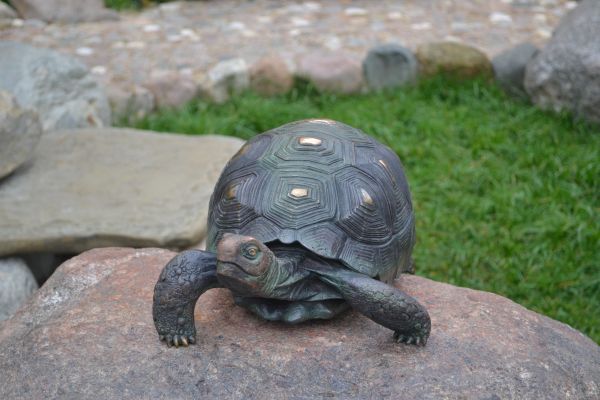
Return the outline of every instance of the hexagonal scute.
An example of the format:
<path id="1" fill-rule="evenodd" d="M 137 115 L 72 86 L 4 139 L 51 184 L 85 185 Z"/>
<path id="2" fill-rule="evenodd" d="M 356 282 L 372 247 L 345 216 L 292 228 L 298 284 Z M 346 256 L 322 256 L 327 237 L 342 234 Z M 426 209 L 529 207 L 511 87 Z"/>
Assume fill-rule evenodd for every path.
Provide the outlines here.
<path id="1" fill-rule="evenodd" d="M 343 142 L 336 138 L 320 132 L 306 131 L 302 131 L 289 135 L 276 135 L 269 149 L 261 161 L 261 165 L 271 169 L 287 168 L 306 169 L 324 173 L 330 173 L 340 168 L 345 165 L 344 154 L 344 146 Z"/>
<path id="2" fill-rule="evenodd" d="M 330 176 L 312 172 L 307 177 L 305 171 L 299 170 L 287 170 L 275 171 L 271 174 L 271 179 L 265 188 L 264 211 L 264 216 L 268 218 L 282 228 L 297 229 L 331 219 L 335 216 L 337 208 L 337 198 L 333 182 Z"/>
<path id="3" fill-rule="evenodd" d="M 382 181 L 379 177 L 368 174 L 355 167 L 347 167 L 337 173 L 335 177 L 337 185 L 340 212 L 337 223 L 349 236 L 361 242 L 372 244 L 387 242 L 391 237 L 393 232 L 394 208 L 394 193 L 390 190 L 389 182 Z"/>

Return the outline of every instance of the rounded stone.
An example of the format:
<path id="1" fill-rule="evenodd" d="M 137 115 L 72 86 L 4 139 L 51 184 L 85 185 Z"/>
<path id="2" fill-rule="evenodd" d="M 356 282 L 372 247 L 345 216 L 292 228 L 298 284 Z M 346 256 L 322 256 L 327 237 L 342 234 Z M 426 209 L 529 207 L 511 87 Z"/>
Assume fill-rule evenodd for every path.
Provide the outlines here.
<path id="1" fill-rule="evenodd" d="M 418 63 L 412 52 L 408 49 L 402 46 L 395 44 L 384 44 L 372 48 L 363 62 L 363 71 L 367 85 L 371 89 L 378 90 L 397 87 L 416 82 L 418 70 Z"/>
<path id="2" fill-rule="evenodd" d="M 352 56 L 342 51 L 316 51 L 299 57 L 297 75 L 313 84 L 320 91 L 333 93 L 346 94 L 357 93 L 362 89 L 363 85 L 362 67 L 359 60 Z"/>
<path id="3" fill-rule="evenodd" d="M 419 64 L 419 72 L 425 76 L 432 76 L 441 73 L 453 76 L 459 78 L 472 78 L 478 76 L 490 78 L 493 76 L 493 72 L 491 63 L 487 56 L 481 51 L 471 46 L 455 42 L 438 42 L 426 43 L 418 46 L 415 54 Z"/>
<path id="4" fill-rule="evenodd" d="M 8 258 L 4 259 L 0 259 L 0 321 L 5 320 L 11 317 L 30 296 L 38 287 L 37 283 L 32 273 L 27 266 L 24 261 L 18 258 Z"/>
<path id="5" fill-rule="evenodd" d="M 273 96 L 287 93 L 292 89 L 294 82 L 293 77 L 285 61 L 279 57 L 275 56 L 267 56 L 262 58 L 253 65 L 250 70 L 250 86 L 252 90 L 264 96 Z"/>
<path id="6" fill-rule="evenodd" d="M 180 107 L 192 100 L 198 95 L 199 91 L 196 82 L 190 77 L 183 76 L 174 71 L 155 71 L 151 76 L 150 80 L 143 85 L 150 93 L 153 98 L 153 101 L 146 95 L 139 91 L 140 96 L 132 94 L 127 104 L 134 106 L 140 110 L 145 111 L 144 108 L 151 110 L 151 105 L 155 105 L 159 108 L 171 108 Z"/>
<path id="7" fill-rule="evenodd" d="M 524 86 L 524 82 L 526 66 L 538 51 L 537 47 L 531 43 L 525 42 L 504 51 L 492 59 L 492 63 L 496 80 L 505 91 L 510 95 L 518 98 L 527 99 L 528 97 Z"/>

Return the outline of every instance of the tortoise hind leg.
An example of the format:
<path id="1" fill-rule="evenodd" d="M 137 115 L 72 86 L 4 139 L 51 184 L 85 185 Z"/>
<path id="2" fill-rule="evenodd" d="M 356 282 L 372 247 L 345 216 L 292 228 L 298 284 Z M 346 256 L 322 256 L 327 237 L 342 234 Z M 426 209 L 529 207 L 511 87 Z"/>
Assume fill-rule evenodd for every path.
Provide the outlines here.
<path id="1" fill-rule="evenodd" d="M 394 331 L 394 337 L 396 341 L 409 344 L 425 344 L 429 336 L 431 325 L 430 318 L 425 308 L 415 299 L 396 288 L 362 274 L 357 273 L 343 268 L 335 268 L 325 264 L 321 264 L 308 267 L 322 280 L 339 290 L 345 300 L 355 309 L 376 322 Z"/>
<path id="2" fill-rule="evenodd" d="M 281 321 L 292 324 L 300 323 L 308 320 L 317 319 L 330 319 L 348 309 L 349 305 L 343 299 L 335 299 L 316 301 L 289 301 L 273 299 L 255 298 L 235 296 L 234 299 L 236 304 L 245 308 L 264 319 L 271 321 Z"/>

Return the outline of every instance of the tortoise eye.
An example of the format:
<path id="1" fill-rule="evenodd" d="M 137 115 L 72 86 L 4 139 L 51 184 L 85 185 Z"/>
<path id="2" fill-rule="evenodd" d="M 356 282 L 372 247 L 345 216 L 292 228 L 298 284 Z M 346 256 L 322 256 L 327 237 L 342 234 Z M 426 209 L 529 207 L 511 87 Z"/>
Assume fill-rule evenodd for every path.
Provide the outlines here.
<path id="1" fill-rule="evenodd" d="M 260 251 L 260 249 L 255 245 L 252 244 L 245 247 L 244 248 L 242 252 L 243 256 L 248 259 L 253 260 L 257 258 Z"/>

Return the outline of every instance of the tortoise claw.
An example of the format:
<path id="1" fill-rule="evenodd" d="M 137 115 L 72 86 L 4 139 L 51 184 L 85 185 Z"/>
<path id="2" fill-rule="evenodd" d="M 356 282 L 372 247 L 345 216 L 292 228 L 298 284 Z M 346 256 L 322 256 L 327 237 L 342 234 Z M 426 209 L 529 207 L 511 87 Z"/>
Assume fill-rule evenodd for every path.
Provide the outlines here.
<path id="1" fill-rule="evenodd" d="M 427 336 L 423 335 L 424 336 L 414 335 L 415 336 L 408 335 L 404 335 L 397 331 L 397 332 L 394 333 L 394 339 L 397 343 L 412 344 L 419 346 L 425 346 L 427 342 L 428 338 Z"/>
<path id="2" fill-rule="evenodd" d="M 158 338 L 162 341 L 165 341 L 168 347 L 187 347 L 191 344 L 197 343 L 194 335 L 164 335 L 160 334 Z"/>

